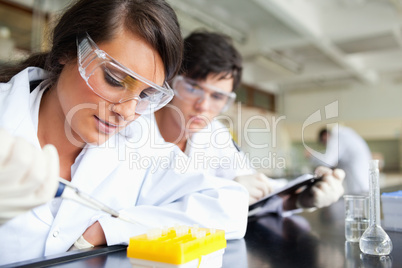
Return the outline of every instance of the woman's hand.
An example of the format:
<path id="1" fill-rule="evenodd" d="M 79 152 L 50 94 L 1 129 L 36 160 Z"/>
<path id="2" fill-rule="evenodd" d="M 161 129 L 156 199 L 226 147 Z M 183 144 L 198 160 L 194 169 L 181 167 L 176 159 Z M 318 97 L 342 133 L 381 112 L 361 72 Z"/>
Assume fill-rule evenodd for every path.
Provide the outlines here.
<path id="1" fill-rule="evenodd" d="M 98 221 L 94 223 L 94 224 L 87 228 L 87 229 L 84 233 L 74 244 L 70 250 L 80 249 L 91 248 L 95 246 L 105 245 L 106 243 L 106 239 L 102 228 L 99 222 Z"/>
<path id="2" fill-rule="evenodd" d="M 97 221 L 92 225 L 84 232 L 83 237 L 90 243 L 95 246 L 104 245 L 106 244 L 106 238 L 103 230 L 99 222 Z"/>

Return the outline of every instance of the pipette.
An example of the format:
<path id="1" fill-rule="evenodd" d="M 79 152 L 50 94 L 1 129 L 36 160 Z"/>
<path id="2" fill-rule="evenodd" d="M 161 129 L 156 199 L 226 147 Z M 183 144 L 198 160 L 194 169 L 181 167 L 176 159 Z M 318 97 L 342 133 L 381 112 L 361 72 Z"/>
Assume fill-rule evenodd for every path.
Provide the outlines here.
<path id="1" fill-rule="evenodd" d="M 59 178 L 59 187 L 55 196 L 56 197 L 61 197 L 67 199 L 73 200 L 81 204 L 96 210 L 100 210 L 109 214 L 113 217 L 118 218 L 127 222 L 135 224 L 142 224 L 134 220 L 128 215 L 124 213 L 115 210 L 109 207 L 95 199 L 89 195 L 83 192 L 76 187 L 70 182 L 64 179 Z"/>
<path id="2" fill-rule="evenodd" d="M 392 242 L 387 234 L 380 225 L 380 194 L 379 177 L 379 173 L 378 160 L 371 160 L 369 168 L 369 176 L 370 182 L 369 186 L 370 194 L 369 199 L 370 203 L 369 208 L 369 226 L 363 234 L 360 240 L 359 245 L 362 252 L 366 254 L 373 255 L 389 255 L 393 248 Z"/>

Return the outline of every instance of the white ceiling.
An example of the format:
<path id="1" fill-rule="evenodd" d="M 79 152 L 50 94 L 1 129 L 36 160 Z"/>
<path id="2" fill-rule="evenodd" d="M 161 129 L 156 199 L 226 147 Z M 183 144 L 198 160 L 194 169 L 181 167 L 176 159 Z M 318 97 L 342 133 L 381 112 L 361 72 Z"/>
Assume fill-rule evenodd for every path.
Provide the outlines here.
<path id="1" fill-rule="evenodd" d="M 368 86 L 374 86 L 384 79 L 393 79 L 400 76 L 402 69 L 402 0 L 168 0 L 178 15 L 185 36 L 194 29 L 205 28 L 223 32 L 233 37 L 236 46 L 242 54 L 245 62 L 244 75 L 244 82 L 272 92 L 304 89 L 318 86 L 323 88 L 335 85 L 351 85 L 362 82 Z M 69 0 L 40 0 L 51 3 L 53 11 L 58 1 L 63 8 Z M 13 0 L 31 7 L 36 0 Z"/>
<path id="2" fill-rule="evenodd" d="M 358 83 L 363 83 L 369 86 L 377 84 L 382 79 L 397 75 L 402 71 L 402 34 L 401 30 L 402 14 L 402 1 L 393 0 L 275 0 L 168 0 L 178 12 L 184 32 L 187 33 L 200 27 L 205 27 L 225 32 L 233 37 L 245 60 L 244 82 L 255 85 L 260 88 L 274 92 L 309 88 Z"/>

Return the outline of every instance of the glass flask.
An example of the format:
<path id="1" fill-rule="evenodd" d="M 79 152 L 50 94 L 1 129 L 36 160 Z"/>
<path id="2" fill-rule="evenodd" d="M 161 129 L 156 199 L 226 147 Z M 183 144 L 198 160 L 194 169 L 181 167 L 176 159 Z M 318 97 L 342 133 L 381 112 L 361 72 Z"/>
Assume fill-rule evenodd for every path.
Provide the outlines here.
<path id="1" fill-rule="evenodd" d="M 392 242 L 387 234 L 383 229 L 380 224 L 380 196 L 379 177 L 379 173 L 378 160 L 371 160 L 369 164 L 369 226 L 363 234 L 360 240 L 359 245 L 361 251 L 366 254 L 373 255 L 389 255 L 393 248 Z"/>

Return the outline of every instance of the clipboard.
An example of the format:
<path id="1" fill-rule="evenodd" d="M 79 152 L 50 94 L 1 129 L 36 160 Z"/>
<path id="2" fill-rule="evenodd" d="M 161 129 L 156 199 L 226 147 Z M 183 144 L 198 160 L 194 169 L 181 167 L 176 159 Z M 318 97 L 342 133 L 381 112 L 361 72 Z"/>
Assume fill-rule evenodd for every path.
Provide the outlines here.
<path id="1" fill-rule="evenodd" d="M 274 191 L 260 200 L 253 204 L 249 206 L 249 216 L 253 215 L 261 209 L 268 201 L 271 197 L 278 195 L 278 196 L 282 196 L 294 193 L 300 188 L 303 187 L 310 187 L 314 185 L 314 184 L 322 179 L 322 177 L 318 177 L 315 175 L 309 174 L 305 174 L 303 175 L 298 177 L 290 181 L 289 183 L 282 187 Z"/>

